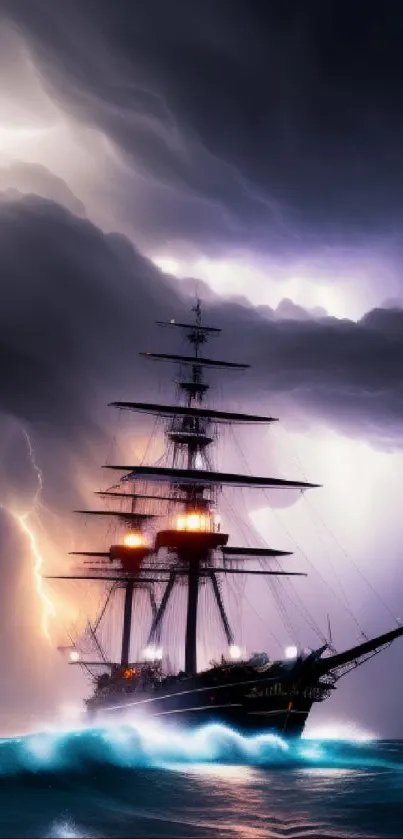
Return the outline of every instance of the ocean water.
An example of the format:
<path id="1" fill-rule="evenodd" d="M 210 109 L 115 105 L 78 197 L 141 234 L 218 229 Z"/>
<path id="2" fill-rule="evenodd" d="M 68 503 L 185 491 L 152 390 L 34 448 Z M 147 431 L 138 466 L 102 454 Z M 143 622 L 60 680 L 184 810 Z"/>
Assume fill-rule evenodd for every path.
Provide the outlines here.
<path id="1" fill-rule="evenodd" d="M 209 726 L 195 731 L 173 730 L 143 722 L 134 726 L 39 732 L 21 737 L 0 740 L 0 837 L 103 837 L 241 837 L 256 839 L 263 837 L 286 837 L 290 839 L 324 839 L 328 837 L 403 837 L 403 742 L 373 740 L 369 738 L 313 739 L 286 742 L 279 737 L 265 735 L 247 738 L 221 726 Z"/>

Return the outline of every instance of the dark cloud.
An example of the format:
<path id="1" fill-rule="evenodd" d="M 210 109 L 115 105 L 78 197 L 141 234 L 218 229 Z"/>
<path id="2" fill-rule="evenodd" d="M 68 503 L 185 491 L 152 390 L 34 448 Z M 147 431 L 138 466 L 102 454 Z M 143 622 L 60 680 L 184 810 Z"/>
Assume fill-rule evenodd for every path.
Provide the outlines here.
<path id="1" fill-rule="evenodd" d="M 22 196 L 0 202 L 0 274 L 3 278 L 0 317 L 0 366 L 2 373 L 0 412 L 2 433 L 0 478 L 2 501 L 28 499 L 32 496 L 34 475 L 28 463 L 23 427 L 31 433 L 39 462 L 45 474 L 45 502 L 65 518 L 68 510 L 77 507 L 85 480 L 91 489 L 106 482 L 100 468 L 116 432 L 115 413 L 105 406 L 114 399 L 173 400 L 170 365 L 151 365 L 138 356 L 139 350 L 182 351 L 183 347 L 175 335 L 154 327 L 154 319 L 187 318 L 194 298 L 194 282 L 188 281 L 181 288 L 174 279 L 162 274 L 122 236 L 106 235 L 86 220 L 77 218 L 56 204 L 33 196 Z M 371 312 L 357 324 L 307 312 L 285 300 L 276 312 L 266 307 L 256 309 L 245 302 L 222 302 L 211 291 L 204 293 L 206 319 L 223 327 L 223 338 L 208 350 L 214 355 L 253 364 L 247 375 L 231 374 L 224 378 L 224 405 L 238 409 L 246 407 L 279 416 L 286 425 L 302 430 L 322 419 L 331 428 L 384 446 L 401 448 L 403 410 L 401 376 L 403 360 L 403 311 L 394 308 Z M 285 471 L 273 452 L 269 464 L 273 472 Z M 141 419 L 136 431 L 141 435 L 149 426 Z M 10 428 L 12 417 L 18 426 Z"/>
<path id="2" fill-rule="evenodd" d="M 402 211 L 402 176 L 403 120 L 401 116 L 403 63 L 401 47 L 403 14 L 400 3 L 370 4 L 340 2 L 273 3 L 226 0 L 188 3 L 183 0 L 151 0 L 146 5 L 104 0 L 70 1 L 68 27 L 63 8 L 38 0 L 5 2 L 8 17 L 23 34 L 48 91 L 80 122 L 98 127 L 114 141 L 126 159 L 149 183 L 127 205 L 136 216 L 136 202 L 147 218 L 148 231 L 159 230 L 167 239 L 205 241 L 223 246 L 224 242 L 268 250 L 304 253 L 326 243 L 368 246 L 368 238 L 385 234 L 400 239 Z"/>
<path id="3" fill-rule="evenodd" d="M 91 380 L 94 388 L 103 376 L 115 375 L 123 349 L 130 355 L 139 336 L 145 336 L 144 312 L 151 304 L 160 311 L 172 293 L 171 286 L 151 263 L 136 252 L 130 243 L 117 235 L 105 236 L 89 222 L 80 220 L 53 203 L 31 196 L 17 196 L 1 202 L 1 273 L 3 280 L 2 331 L 4 384 L 3 401 L 11 410 L 13 395 L 18 400 L 19 410 L 27 419 L 38 419 L 47 415 L 64 424 L 72 422 L 80 402 L 90 403 Z M 25 389 L 21 387 L 25 356 L 27 358 Z"/>
<path id="4" fill-rule="evenodd" d="M 65 207 L 74 214 L 80 216 L 86 216 L 85 208 L 69 188 L 63 179 L 56 176 L 44 165 L 15 161 L 6 166 L 0 167 L 0 192 L 11 188 L 25 194 L 34 194 L 53 201 Z"/>
<path id="5" fill-rule="evenodd" d="M 327 424 L 346 433 L 385 445 L 400 445 L 402 437 L 403 399 L 402 377 L 403 363 L 403 309 L 371 311 L 357 323 L 328 317 L 304 320 L 285 321 L 272 324 L 265 339 L 262 334 L 258 337 L 254 329 L 252 333 L 256 342 L 252 359 L 258 373 L 257 383 L 265 383 L 269 393 L 281 393 L 292 399 L 296 408 L 326 420 Z"/>
<path id="6" fill-rule="evenodd" d="M 73 216 L 54 203 L 31 196 L 2 202 L 0 206 L 0 272 L 3 279 L 3 303 L 0 316 L 1 335 L 2 409 L 28 422 L 49 422 L 78 439 L 89 417 L 96 417 L 101 395 L 105 401 L 149 393 L 155 371 L 137 356 L 138 349 L 154 347 L 163 351 L 169 346 L 166 334 L 152 329 L 155 318 L 184 317 L 191 304 L 192 282 L 181 293 L 174 279 L 162 274 L 122 236 L 104 234 L 91 223 Z M 266 406 L 281 398 L 294 417 L 296 409 L 316 417 L 325 417 L 329 424 L 380 442 L 390 439 L 400 446 L 402 426 L 403 310 L 395 308 L 371 311 L 357 323 L 307 312 L 286 300 L 275 313 L 267 307 L 257 309 L 246 303 L 222 302 L 210 292 L 205 316 L 224 326 L 222 345 L 211 349 L 228 358 L 238 357 L 253 365 L 249 375 L 228 381 L 227 391 L 230 402 L 236 395 Z M 166 368 L 158 379 L 168 393 L 169 372 Z"/>

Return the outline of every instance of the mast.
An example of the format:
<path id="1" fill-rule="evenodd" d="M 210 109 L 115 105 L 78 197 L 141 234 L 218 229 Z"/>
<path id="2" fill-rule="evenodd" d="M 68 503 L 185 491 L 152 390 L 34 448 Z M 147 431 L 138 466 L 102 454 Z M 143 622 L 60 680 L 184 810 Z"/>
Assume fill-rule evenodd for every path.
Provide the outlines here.
<path id="1" fill-rule="evenodd" d="M 133 603 L 134 583 L 133 579 L 129 579 L 125 584 L 124 614 L 123 619 L 122 641 L 121 654 L 121 663 L 122 667 L 127 667 L 129 663 L 130 647 L 131 634 L 132 616 Z"/>
<path id="2" fill-rule="evenodd" d="M 199 587 L 199 576 L 200 558 L 195 556 L 188 559 L 188 594 L 185 641 L 185 672 L 189 675 L 197 674 L 197 618 Z M 191 409 L 193 401 L 201 402 L 206 391 L 206 388 L 199 389 L 203 382 L 202 369 L 197 362 L 192 364 L 191 382 L 193 389 L 188 392 L 187 407 Z M 200 345 L 207 340 L 207 334 L 201 330 L 201 308 L 200 301 L 197 297 L 196 306 L 192 309 L 195 313 L 196 327 L 188 335 L 188 339 L 194 346 L 195 359 L 198 359 Z M 194 427 L 195 439 L 188 444 L 187 467 L 189 471 L 194 470 L 198 448 L 197 438 L 200 434 L 200 422 L 197 416 L 194 420 Z M 182 418 L 182 431 L 186 431 L 186 419 Z"/>
<path id="3" fill-rule="evenodd" d="M 255 487 L 293 487 L 301 490 L 315 485 L 303 482 L 215 472 L 206 451 L 215 439 L 210 426 L 229 423 L 248 424 L 268 424 L 276 421 L 274 417 L 214 410 L 202 405 L 210 386 L 204 380 L 203 371 L 206 367 L 239 371 L 247 369 L 249 364 L 206 358 L 200 354 L 201 346 L 221 331 L 203 324 L 200 302 L 198 298 L 193 309 L 195 316 L 195 323 L 157 322 L 159 326 L 179 328 L 193 347 L 193 355 L 183 355 L 159 353 L 140 353 L 148 359 L 178 363 L 188 368 L 190 374 L 178 382 L 179 389 L 185 394 L 186 405 L 166 405 L 136 402 L 114 402 L 113 406 L 123 409 L 154 414 L 168 421 L 166 435 L 173 448 L 171 466 L 110 466 L 106 467 L 128 473 L 120 478 L 121 483 L 143 481 L 166 485 L 182 498 L 185 514 L 182 518 L 184 531 L 158 531 L 154 549 L 167 548 L 175 551 L 181 567 L 172 572 L 151 628 L 149 641 L 159 638 L 161 625 L 172 590 L 177 580 L 186 575 L 187 581 L 187 598 L 185 644 L 185 672 L 189 675 L 197 674 L 197 628 L 199 587 L 201 578 L 209 582 L 228 644 L 232 645 L 234 637 L 226 611 L 216 573 L 244 573 L 243 569 L 227 567 L 224 560 L 239 561 L 248 556 L 277 557 L 287 553 L 270 549 L 226 549 L 228 535 L 219 533 L 214 521 L 214 510 L 218 493 L 224 485 Z M 281 575 L 289 572 L 254 570 L 248 573 Z M 186 522 L 186 514 L 195 520 L 195 532 Z M 215 563 L 217 550 L 222 550 L 220 567 Z"/>
<path id="4" fill-rule="evenodd" d="M 185 672 L 189 675 L 194 675 L 197 671 L 197 617 L 199 584 L 199 572 L 200 560 L 194 557 L 193 561 L 189 561 L 188 566 L 188 596 L 186 626 L 185 647 Z"/>
<path id="5" fill-rule="evenodd" d="M 216 574 L 226 573 L 243 574 L 244 570 L 226 565 L 227 558 L 232 563 L 250 557 L 277 557 L 287 553 L 270 549 L 225 548 L 229 537 L 220 533 L 214 522 L 214 512 L 218 493 L 224 485 L 252 487 L 291 487 L 301 490 L 315 485 L 304 482 L 215 472 L 207 452 L 215 437 L 211 427 L 229 423 L 248 424 L 272 423 L 277 420 L 269 416 L 213 410 L 203 404 L 210 385 L 204 381 L 203 371 L 206 367 L 233 371 L 246 370 L 250 365 L 231 361 L 211 359 L 201 355 L 201 346 L 221 331 L 203 323 L 200 301 L 198 298 L 193 308 L 195 323 L 157 322 L 159 326 L 176 328 L 182 331 L 194 350 L 192 355 L 141 352 L 144 358 L 183 365 L 190 372 L 178 382 L 179 390 L 183 392 L 185 404 L 167 405 L 145 402 L 115 402 L 110 404 L 120 409 L 156 414 L 167 422 L 166 436 L 173 449 L 169 466 L 109 465 L 105 468 L 126 472 L 118 483 L 133 485 L 132 497 L 137 493 L 137 481 L 167 485 L 170 491 L 163 496 L 183 505 L 184 515 L 178 518 L 176 530 L 159 530 L 156 535 L 154 549 L 157 555 L 160 549 L 167 549 L 173 565 L 159 606 L 153 618 L 149 636 L 149 644 L 160 638 L 162 622 L 175 584 L 186 576 L 187 596 L 184 671 L 189 675 L 197 674 L 197 631 L 199 586 L 202 579 L 210 584 L 228 644 L 232 644 L 234 636 L 230 625 Z M 254 569 L 247 573 L 281 575 L 290 572 L 266 571 Z M 217 568 L 216 552 L 221 550 L 221 562 Z"/>
<path id="6" fill-rule="evenodd" d="M 109 404 L 120 409 L 153 414 L 163 419 L 170 458 L 162 465 L 109 465 L 103 468 L 124 472 L 115 485 L 96 494 L 121 505 L 121 509 L 75 511 L 97 520 L 108 517 L 130 529 L 121 543 L 110 545 L 109 550 L 75 551 L 74 555 L 85 557 L 84 567 L 69 575 L 51 576 L 52 579 L 84 579 L 111 583 L 124 592 L 124 600 L 120 663 L 122 670 L 129 666 L 135 591 L 145 588 L 149 594 L 151 617 L 146 658 L 160 644 L 162 625 L 174 587 L 185 584 L 187 591 L 184 670 L 189 677 L 198 671 L 197 642 L 199 589 L 201 582 L 209 586 L 229 648 L 234 644 L 234 633 L 227 615 L 221 588 L 222 575 L 241 574 L 284 576 L 307 576 L 302 572 L 248 568 L 243 565 L 255 557 L 259 561 L 286 556 L 289 552 L 274 549 L 227 546 L 229 535 L 222 533 L 216 511 L 218 495 L 225 486 L 252 488 L 275 487 L 303 491 L 318 485 L 305 482 L 216 471 L 209 455 L 210 446 L 217 440 L 219 426 L 231 424 L 270 424 L 277 421 L 274 417 L 212 409 L 204 402 L 210 386 L 204 379 L 204 368 L 243 372 L 249 364 L 206 358 L 200 347 L 222 330 L 203 324 L 200 299 L 193 308 L 195 323 L 157 322 L 160 326 L 178 328 L 192 346 L 192 355 L 139 353 L 149 359 L 183 365 L 178 385 L 178 404 L 165 405 L 145 402 L 114 402 Z M 154 529 L 154 535 L 146 532 L 156 520 L 168 517 L 168 524 Z M 175 510 L 181 514 L 175 516 L 175 524 L 170 523 Z M 158 605 L 155 597 L 163 586 Z M 162 562 L 159 551 L 164 550 Z"/>

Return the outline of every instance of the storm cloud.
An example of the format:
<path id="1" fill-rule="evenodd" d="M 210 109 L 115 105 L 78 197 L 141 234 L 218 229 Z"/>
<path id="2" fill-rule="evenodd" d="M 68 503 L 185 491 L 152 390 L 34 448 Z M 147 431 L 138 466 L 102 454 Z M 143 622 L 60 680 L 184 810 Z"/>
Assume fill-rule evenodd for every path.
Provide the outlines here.
<path id="1" fill-rule="evenodd" d="M 144 239 L 201 245 L 209 251 L 254 249 L 255 253 L 300 257 L 322 248 L 359 249 L 386 243 L 401 247 L 403 117 L 400 79 L 403 61 L 400 43 L 403 22 L 400 4 L 392 2 L 383 7 L 355 2 L 264 3 L 227 0 L 187 3 L 182 0 L 150 0 L 149 4 L 70 0 L 68 28 L 62 6 L 41 1 L 5 0 L 6 21 L 22 39 L 44 92 L 77 123 L 101 131 L 114 145 L 120 161 L 114 172 L 114 189 L 120 193 L 121 208 Z"/>
<path id="2" fill-rule="evenodd" d="M 88 221 L 78 218 L 56 204 L 36 197 L 11 196 L 0 204 L 0 266 L 3 300 L 0 317 L 2 386 L 1 409 L 28 422 L 49 422 L 79 437 L 89 417 L 95 418 L 101 392 L 106 403 L 115 398 L 132 398 L 150 392 L 150 366 L 137 355 L 140 349 L 167 350 L 171 342 L 153 324 L 154 320 L 185 317 L 192 304 L 193 282 L 181 287 L 175 279 L 162 273 L 123 236 L 105 234 Z M 256 308 L 244 301 L 223 301 L 210 293 L 205 306 L 205 319 L 223 327 L 222 345 L 211 348 L 215 355 L 238 359 L 252 365 L 251 372 L 241 377 L 228 376 L 224 387 L 229 401 L 245 398 L 268 410 L 277 403 L 294 416 L 296 411 L 325 419 L 330 426 L 384 444 L 401 446 L 403 413 L 402 373 L 403 367 L 403 310 L 395 308 L 373 310 L 356 322 L 310 313 L 284 300 L 276 312 L 266 307 Z"/>

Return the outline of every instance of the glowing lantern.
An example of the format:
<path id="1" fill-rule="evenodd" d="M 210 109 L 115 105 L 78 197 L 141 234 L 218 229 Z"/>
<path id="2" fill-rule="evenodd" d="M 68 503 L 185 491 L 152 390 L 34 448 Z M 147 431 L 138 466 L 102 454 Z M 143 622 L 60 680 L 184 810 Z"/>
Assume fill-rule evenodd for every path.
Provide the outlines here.
<path id="1" fill-rule="evenodd" d="M 146 547 L 146 541 L 142 533 L 136 532 L 129 532 L 124 538 L 124 546 L 133 548 L 140 547 Z"/>
<path id="2" fill-rule="evenodd" d="M 209 529 L 210 525 L 210 519 L 208 515 L 201 513 L 190 513 L 185 515 L 181 515 L 177 517 L 177 530 L 184 531 L 205 531 Z"/>
<path id="3" fill-rule="evenodd" d="M 133 668 L 126 668 L 123 672 L 123 678 L 127 680 L 133 679 L 136 674 L 136 668 L 132 667 Z"/>
<path id="4" fill-rule="evenodd" d="M 148 645 L 143 652 L 144 658 L 149 661 L 158 661 L 162 660 L 163 652 L 162 648 L 154 645 Z"/>
<path id="5" fill-rule="evenodd" d="M 69 657 L 71 662 L 78 662 L 80 659 L 80 655 L 79 651 L 75 650 L 72 650 L 70 653 Z"/>

